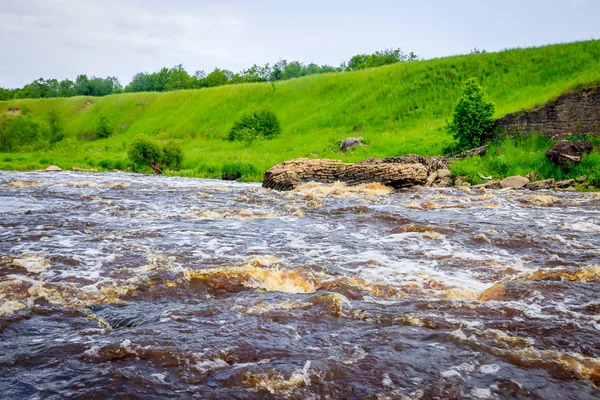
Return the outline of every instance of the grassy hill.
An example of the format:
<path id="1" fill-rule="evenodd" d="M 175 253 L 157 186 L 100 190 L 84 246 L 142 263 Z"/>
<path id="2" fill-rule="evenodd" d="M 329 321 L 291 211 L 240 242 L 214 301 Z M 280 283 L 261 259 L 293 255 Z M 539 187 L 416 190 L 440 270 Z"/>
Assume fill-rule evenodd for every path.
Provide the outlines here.
<path id="1" fill-rule="evenodd" d="M 497 53 L 467 55 L 398 64 L 362 71 L 319 75 L 279 82 L 223 86 L 217 88 L 159 93 L 137 93 L 113 95 L 101 98 L 79 97 L 52 99 L 16 100 L 0 102 L 0 116 L 12 108 L 28 109 L 33 119 L 43 120 L 50 109 L 56 108 L 64 121 L 66 137 L 52 148 L 44 144 L 18 153 L 0 153 L 0 169 L 38 169 L 54 163 L 64 169 L 74 167 L 109 169 L 126 167 L 128 163 L 126 153 L 127 144 L 138 133 L 148 134 L 159 140 L 177 140 L 185 150 L 184 169 L 177 174 L 185 176 L 218 176 L 223 163 L 238 161 L 253 164 L 257 171 L 250 179 L 260 179 L 264 171 L 276 163 L 296 157 L 327 157 L 348 161 L 410 153 L 437 156 L 452 139 L 443 128 L 461 92 L 463 81 L 476 76 L 496 106 L 496 117 L 540 104 L 568 90 L 600 80 L 600 40 L 533 48 L 509 50 Z M 253 142 L 250 146 L 224 140 L 234 120 L 247 111 L 263 107 L 274 110 L 282 122 L 283 134 L 274 140 Z M 362 136 L 369 144 L 346 154 L 340 153 L 335 142 L 349 136 Z M 101 113 L 108 117 L 114 133 L 109 139 L 93 139 Z"/>

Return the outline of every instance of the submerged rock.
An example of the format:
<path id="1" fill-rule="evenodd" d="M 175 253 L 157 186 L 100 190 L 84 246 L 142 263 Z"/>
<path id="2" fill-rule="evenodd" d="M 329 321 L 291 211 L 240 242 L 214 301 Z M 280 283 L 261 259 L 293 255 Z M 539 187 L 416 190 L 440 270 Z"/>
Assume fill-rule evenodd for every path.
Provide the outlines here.
<path id="1" fill-rule="evenodd" d="M 585 140 L 571 141 L 564 140 L 557 143 L 546 152 L 546 157 L 552 161 L 556 165 L 562 168 L 566 168 L 580 163 L 583 155 L 588 154 L 592 151 L 593 145 L 589 142 Z"/>

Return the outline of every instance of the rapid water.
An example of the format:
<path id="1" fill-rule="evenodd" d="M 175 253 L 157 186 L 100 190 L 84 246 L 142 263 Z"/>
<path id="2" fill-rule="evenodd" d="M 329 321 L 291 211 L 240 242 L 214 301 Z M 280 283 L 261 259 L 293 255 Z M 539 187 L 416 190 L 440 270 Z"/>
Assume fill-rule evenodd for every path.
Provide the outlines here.
<path id="1" fill-rule="evenodd" d="M 573 399 L 600 398 L 600 195 L 562 192 L 486 191 L 447 189 L 418 189 L 394 193 L 376 184 L 358 187 L 306 185 L 292 192 L 272 192 L 254 184 L 123 174 L 62 173 L 0 173 L 0 399 L 118 398 L 123 399 L 203 398 L 392 399 Z"/>

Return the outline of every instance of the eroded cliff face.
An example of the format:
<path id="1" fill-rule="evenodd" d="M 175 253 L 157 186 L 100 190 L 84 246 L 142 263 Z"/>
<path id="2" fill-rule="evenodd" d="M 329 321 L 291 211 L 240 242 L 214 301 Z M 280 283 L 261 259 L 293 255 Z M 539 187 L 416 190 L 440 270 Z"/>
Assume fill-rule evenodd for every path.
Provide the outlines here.
<path id="1" fill-rule="evenodd" d="M 510 135 L 516 135 L 539 132 L 555 139 L 563 139 L 570 134 L 579 134 L 592 133 L 600 136 L 600 85 L 589 89 L 585 89 L 563 94 L 555 100 L 530 110 L 525 110 L 506 115 L 495 122 L 495 131 L 499 133 L 503 132 Z"/>

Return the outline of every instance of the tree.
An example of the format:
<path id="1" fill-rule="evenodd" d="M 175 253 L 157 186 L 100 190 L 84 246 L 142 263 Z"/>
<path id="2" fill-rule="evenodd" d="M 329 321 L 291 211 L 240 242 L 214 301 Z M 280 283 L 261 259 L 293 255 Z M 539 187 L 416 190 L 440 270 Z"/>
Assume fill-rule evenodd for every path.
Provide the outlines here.
<path id="1" fill-rule="evenodd" d="M 214 71 L 209 74 L 208 75 L 204 80 L 205 83 L 207 87 L 212 87 L 224 85 L 228 83 L 228 79 L 227 76 L 224 71 L 221 70 L 217 68 Z"/>
<path id="2" fill-rule="evenodd" d="M 478 83 L 476 79 L 472 78 L 466 82 L 463 94 L 456 105 L 453 116 L 453 121 L 447 125 L 447 129 L 453 136 L 457 140 L 456 151 L 462 151 L 481 146 L 487 138 L 491 135 L 493 127 L 493 122 L 492 117 L 494 113 L 494 105 L 487 98 L 482 88 Z"/>
<path id="3" fill-rule="evenodd" d="M 99 117 L 99 118 L 96 129 L 96 136 L 99 138 L 107 138 L 112 134 L 112 130 L 110 128 L 110 122 L 108 118 L 105 114 L 101 113 Z"/>
<path id="4" fill-rule="evenodd" d="M 48 113 L 46 117 L 46 121 L 47 121 L 50 132 L 49 136 L 49 140 L 51 147 L 56 143 L 62 140 L 64 136 L 62 120 L 60 116 L 55 108 L 52 108 Z"/>

